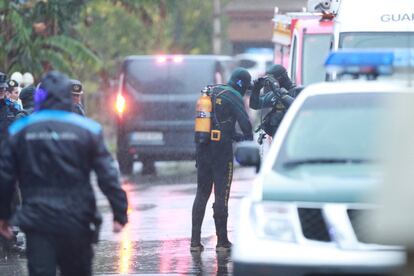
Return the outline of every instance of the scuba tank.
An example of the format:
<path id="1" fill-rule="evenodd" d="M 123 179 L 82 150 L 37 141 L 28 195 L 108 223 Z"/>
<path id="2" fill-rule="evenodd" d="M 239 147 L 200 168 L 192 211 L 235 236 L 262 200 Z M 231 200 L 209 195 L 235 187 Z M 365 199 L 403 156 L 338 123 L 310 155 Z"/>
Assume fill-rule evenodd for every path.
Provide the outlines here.
<path id="1" fill-rule="evenodd" d="M 210 94 L 211 88 L 208 86 L 201 91 L 201 95 L 197 101 L 196 106 L 195 130 L 195 143 L 208 143 L 210 140 L 212 121 L 212 102 Z"/>

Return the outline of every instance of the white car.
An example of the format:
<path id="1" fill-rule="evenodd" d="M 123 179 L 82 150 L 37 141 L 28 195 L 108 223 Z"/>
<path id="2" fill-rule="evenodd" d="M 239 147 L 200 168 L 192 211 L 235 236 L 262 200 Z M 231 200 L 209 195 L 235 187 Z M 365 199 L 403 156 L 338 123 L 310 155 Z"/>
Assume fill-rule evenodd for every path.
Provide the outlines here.
<path id="1" fill-rule="evenodd" d="M 413 101 L 414 95 L 405 82 L 393 81 L 353 81 L 314 84 L 303 90 L 288 111 L 276 134 L 269 152 L 257 177 L 254 181 L 253 189 L 248 197 L 243 199 L 239 224 L 236 230 L 236 238 L 232 256 L 234 264 L 234 275 L 287 275 L 291 276 L 328 275 L 386 275 L 402 267 L 405 262 L 405 252 L 401 247 L 380 245 L 371 240 L 366 221 L 359 218 L 366 216 L 375 206 L 365 197 L 373 191 L 382 180 L 382 170 L 379 163 L 380 155 L 377 143 L 383 120 L 387 114 L 388 103 L 399 97 L 407 97 Z M 252 165 L 257 158 L 251 153 L 241 152 L 236 151 L 236 158 L 241 164 Z"/>
<path id="2" fill-rule="evenodd" d="M 266 71 L 266 69 L 272 65 L 273 63 L 273 55 L 271 54 L 264 54 L 258 53 L 260 54 L 248 53 L 244 53 L 235 56 L 236 65 L 239 67 L 242 67 L 248 70 L 251 75 L 252 79 L 252 80 L 264 75 Z"/>

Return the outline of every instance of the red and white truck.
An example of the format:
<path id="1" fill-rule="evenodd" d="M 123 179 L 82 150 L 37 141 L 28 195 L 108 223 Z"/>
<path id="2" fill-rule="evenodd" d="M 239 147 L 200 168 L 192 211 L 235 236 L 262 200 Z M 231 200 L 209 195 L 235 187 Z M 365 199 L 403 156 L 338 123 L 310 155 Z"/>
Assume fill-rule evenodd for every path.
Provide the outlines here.
<path id="1" fill-rule="evenodd" d="M 334 19 L 340 0 L 331 0 L 329 1 L 309 1 L 308 6 L 312 7 L 311 12 L 298 12 L 282 14 L 278 14 L 278 8 L 275 8 L 273 39 L 274 47 L 274 62 L 285 66 L 288 70 L 290 76 L 297 85 L 306 85 L 317 82 L 324 81 L 326 77 L 324 66 L 324 62 L 332 47 L 334 26 Z"/>

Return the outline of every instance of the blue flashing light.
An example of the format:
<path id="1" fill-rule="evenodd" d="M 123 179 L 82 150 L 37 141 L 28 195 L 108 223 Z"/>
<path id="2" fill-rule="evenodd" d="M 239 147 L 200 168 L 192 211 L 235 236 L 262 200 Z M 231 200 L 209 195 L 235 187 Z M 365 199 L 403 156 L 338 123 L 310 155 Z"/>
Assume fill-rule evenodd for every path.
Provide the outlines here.
<path id="1" fill-rule="evenodd" d="M 398 49 L 394 51 L 394 66 L 397 67 L 409 67 L 413 68 L 414 66 L 414 49 Z"/>
<path id="2" fill-rule="evenodd" d="M 347 50 L 345 51 L 332 52 L 328 57 L 325 63 L 325 66 L 334 66 L 343 67 L 354 66 L 363 67 L 370 66 L 368 67 L 387 66 L 392 66 L 394 59 L 394 53 L 390 51 L 383 52 L 375 51 L 376 52 L 368 51 L 355 51 Z"/>
<path id="3" fill-rule="evenodd" d="M 403 68 L 414 67 L 414 49 L 398 49 L 392 50 L 388 49 L 384 50 L 373 49 L 361 50 L 354 50 L 342 50 L 331 53 L 326 60 L 325 65 L 328 71 L 340 73 L 369 74 L 373 73 L 378 74 L 391 74 L 395 68 Z"/>

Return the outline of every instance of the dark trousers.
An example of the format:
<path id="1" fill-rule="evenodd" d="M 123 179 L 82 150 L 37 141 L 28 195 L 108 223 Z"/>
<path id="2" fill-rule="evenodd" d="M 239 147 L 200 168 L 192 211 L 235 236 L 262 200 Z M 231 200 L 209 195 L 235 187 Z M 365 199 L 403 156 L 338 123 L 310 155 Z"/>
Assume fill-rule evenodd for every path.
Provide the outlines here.
<path id="1" fill-rule="evenodd" d="M 43 234 L 35 232 L 26 232 L 27 246 L 27 254 L 29 274 L 31 276 L 55 276 L 57 268 L 58 266 L 63 276 L 88 276 L 92 275 L 92 265 L 93 251 L 90 237 L 84 236 L 74 237 L 60 236 L 47 234 Z"/>
<path id="2" fill-rule="evenodd" d="M 214 189 L 215 201 L 213 206 L 216 231 L 219 239 L 223 239 L 227 240 L 227 230 L 228 202 L 230 193 L 230 189 L 233 175 L 233 150 L 231 142 L 209 142 L 211 143 L 197 145 L 197 193 L 193 204 L 192 217 L 192 236 L 193 242 L 198 242 L 201 230 L 201 227 L 205 213 L 206 206 L 214 185 Z"/>

